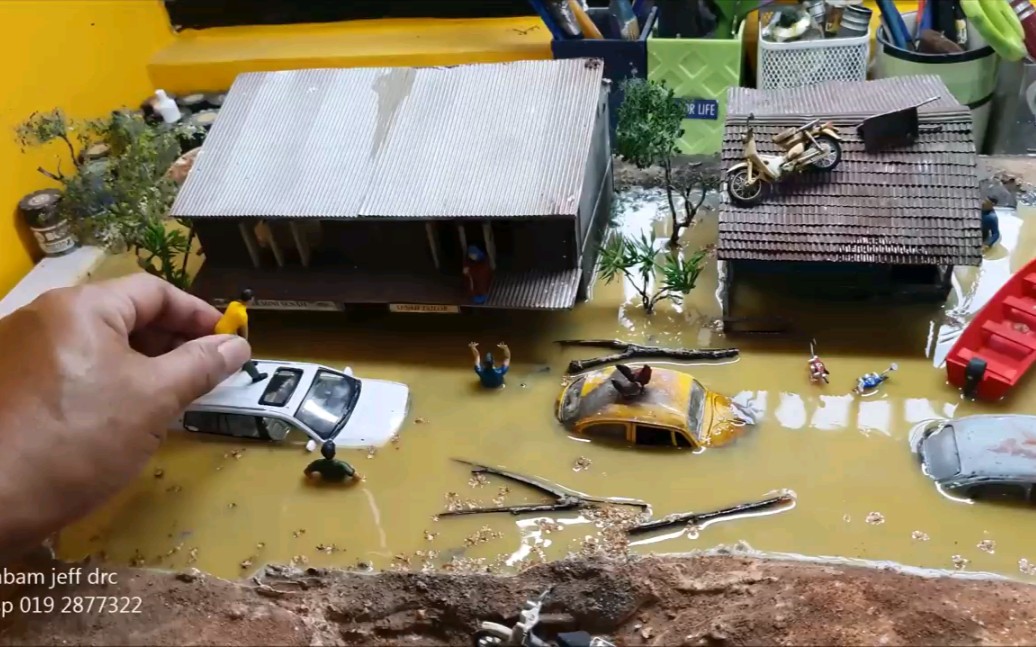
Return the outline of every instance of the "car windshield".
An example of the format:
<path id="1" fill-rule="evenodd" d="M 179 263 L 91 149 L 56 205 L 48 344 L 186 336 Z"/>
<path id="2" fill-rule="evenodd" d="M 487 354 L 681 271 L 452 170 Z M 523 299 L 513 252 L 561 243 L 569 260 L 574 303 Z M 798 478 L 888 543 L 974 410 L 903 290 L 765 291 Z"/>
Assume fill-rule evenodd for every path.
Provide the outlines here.
<path id="1" fill-rule="evenodd" d="M 929 475 L 936 480 L 948 479 L 960 473 L 961 465 L 953 427 L 949 425 L 945 425 L 926 438 L 922 447 L 923 458 Z"/>
<path id="2" fill-rule="evenodd" d="M 560 407 L 559 416 L 564 423 L 573 420 L 577 417 L 582 400 L 581 393 L 585 378 L 581 377 L 572 382 L 566 390 Z"/>
<path id="3" fill-rule="evenodd" d="M 329 439 L 345 422 L 352 411 L 359 396 L 360 381 L 346 375 L 326 370 L 319 370 L 311 387 L 296 414 L 297 419 L 309 427 L 324 439 Z"/>
<path id="4" fill-rule="evenodd" d="M 705 391 L 701 384 L 696 380 L 692 380 L 692 384 L 690 396 L 690 401 L 688 409 L 688 428 L 697 440 L 701 441 L 702 435 L 702 427 L 705 410 Z"/>
<path id="5" fill-rule="evenodd" d="M 302 376 L 302 371 L 298 369 L 280 368 L 274 374 L 260 399 L 260 404 L 271 406 L 284 406 L 294 393 Z"/>

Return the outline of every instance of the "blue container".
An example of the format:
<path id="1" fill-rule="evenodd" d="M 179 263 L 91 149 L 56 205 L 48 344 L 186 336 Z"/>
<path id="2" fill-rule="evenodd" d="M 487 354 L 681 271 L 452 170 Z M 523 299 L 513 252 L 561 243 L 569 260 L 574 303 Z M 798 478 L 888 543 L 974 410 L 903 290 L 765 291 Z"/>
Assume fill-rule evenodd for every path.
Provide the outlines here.
<path id="1" fill-rule="evenodd" d="M 623 81 L 629 78 L 647 78 L 647 38 L 654 26 L 657 15 L 657 8 L 652 8 L 645 19 L 640 21 L 640 35 L 637 41 L 629 41 L 619 38 L 607 8 L 589 8 L 588 14 L 605 38 L 601 39 L 575 39 L 553 40 L 551 44 L 554 59 L 594 58 L 603 59 L 604 77 L 612 81 L 609 99 L 609 105 L 611 136 L 614 141 L 619 108 L 622 102 L 623 96 L 621 85 Z"/>

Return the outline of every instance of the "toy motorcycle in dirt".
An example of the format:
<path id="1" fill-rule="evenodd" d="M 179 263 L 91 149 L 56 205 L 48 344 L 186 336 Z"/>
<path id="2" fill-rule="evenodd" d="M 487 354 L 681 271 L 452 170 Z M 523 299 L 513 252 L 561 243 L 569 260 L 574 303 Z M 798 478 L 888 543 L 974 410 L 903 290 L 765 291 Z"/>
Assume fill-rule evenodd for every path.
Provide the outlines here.
<path id="1" fill-rule="evenodd" d="M 780 155 L 766 155 L 758 153 L 750 115 L 747 130 L 743 138 L 744 160 L 730 167 L 726 173 L 727 192 L 733 202 L 742 207 L 755 206 L 763 201 L 772 185 L 790 176 L 811 169 L 829 172 L 838 166 L 842 156 L 841 137 L 836 128 L 829 122 L 811 121 L 800 127 L 793 127 L 780 132 L 772 140 L 785 152 Z"/>
<path id="2" fill-rule="evenodd" d="M 528 647 L 615 647 L 611 642 L 599 637 L 592 637 L 585 632 L 573 632 L 565 634 L 559 634 L 556 641 L 545 641 L 534 634 L 533 630 L 540 621 L 541 610 L 545 600 L 554 587 L 550 587 L 537 597 L 526 601 L 521 611 L 518 622 L 511 628 L 495 622 L 483 621 L 472 639 L 475 647 L 505 646 Z"/>

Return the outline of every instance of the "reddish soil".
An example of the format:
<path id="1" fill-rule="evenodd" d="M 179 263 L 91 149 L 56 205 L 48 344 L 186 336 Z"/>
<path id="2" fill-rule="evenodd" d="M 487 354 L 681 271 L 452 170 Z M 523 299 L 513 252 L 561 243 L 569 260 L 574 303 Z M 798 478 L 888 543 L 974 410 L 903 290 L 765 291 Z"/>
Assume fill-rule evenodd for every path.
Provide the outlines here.
<path id="1" fill-rule="evenodd" d="M 217 644 L 224 645 L 466 645 L 479 620 L 513 621 L 523 601 L 553 584 L 540 634 L 579 629 L 610 637 L 617 645 L 904 644 L 1032 644 L 1036 638 L 1036 587 L 1007 581 L 951 577 L 927 578 L 878 569 L 771 560 L 733 555 L 641 559 L 625 563 L 596 559 L 577 559 L 536 566 L 516 576 L 446 573 L 370 573 L 269 567 L 254 581 L 228 582 L 194 572 L 178 574 L 131 569 L 119 570 L 116 585 L 26 589 L 17 596 L 140 596 L 141 614 L 90 613 L 25 616 L 16 613 L 5 619 L 0 644 L 157 645 Z"/>

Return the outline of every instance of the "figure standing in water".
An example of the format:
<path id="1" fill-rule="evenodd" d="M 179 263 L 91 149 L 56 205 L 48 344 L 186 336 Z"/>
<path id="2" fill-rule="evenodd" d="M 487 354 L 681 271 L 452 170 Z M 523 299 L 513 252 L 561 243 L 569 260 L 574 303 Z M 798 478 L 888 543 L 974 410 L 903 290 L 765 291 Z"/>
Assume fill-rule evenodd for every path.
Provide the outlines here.
<path id="1" fill-rule="evenodd" d="M 215 334 L 236 334 L 247 340 L 248 336 L 248 323 L 247 306 L 253 301 L 253 292 L 249 289 L 244 289 L 238 300 L 233 301 L 227 306 L 226 310 L 215 326 L 214 330 Z M 269 377 L 267 373 L 260 373 L 254 361 L 249 359 L 242 368 L 252 379 L 253 384 L 259 382 Z"/>
<path id="2" fill-rule="evenodd" d="M 304 473 L 307 479 L 318 482 L 337 483 L 342 483 L 348 480 L 354 480 L 358 477 L 353 467 L 346 462 L 335 459 L 336 447 L 334 442 L 330 440 L 323 443 L 321 447 L 322 458 L 312 462 L 305 468 Z"/>
<path id="3" fill-rule="evenodd" d="M 509 369 L 511 355 L 508 345 L 502 342 L 497 345 L 504 354 L 504 359 L 500 366 L 495 366 L 493 357 L 491 353 L 486 353 L 484 360 L 480 355 L 477 342 L 468 343 L 474 359 L 474 368 L 480 379 L 482 386 L 486 388 L 498 388 L 504 385 L 504 377 Z"/>
<path id="4" fill-rule="evenodd" d="M 986 246 L 990 247 L 996 244 L 1000 239 L 998 217 L 995 210 L 997 202 L 996 198 L 987 198 L 982 202 L 981 213 L 981 226 L 983 242 Z"/>
<path id="5" fill-rule="evenodd" d="M 477 245 L 469 245 L 463 266 L 463 271 L 466 281 L 467 292 L 474 304 L 482 304 L 486 302 L 492 280 L 492 271 L 491 266 L 484 252 Z"/>

